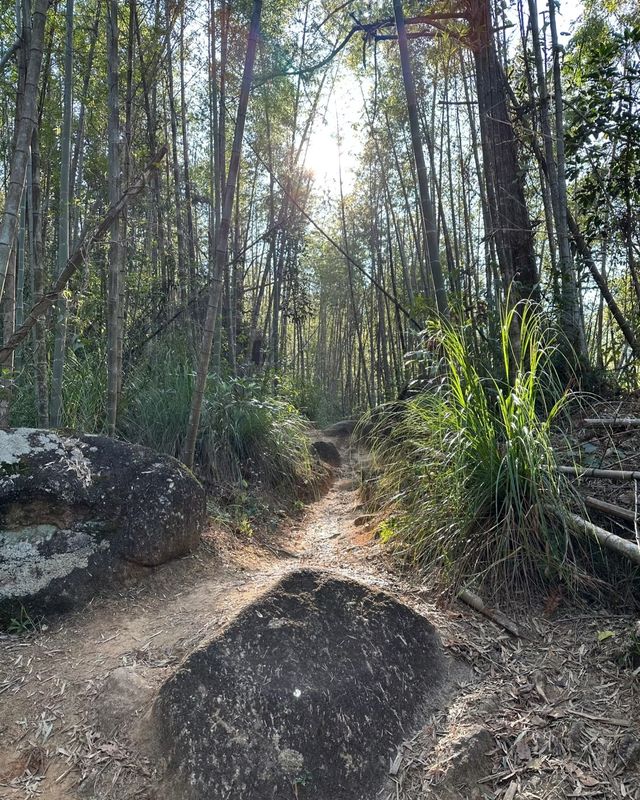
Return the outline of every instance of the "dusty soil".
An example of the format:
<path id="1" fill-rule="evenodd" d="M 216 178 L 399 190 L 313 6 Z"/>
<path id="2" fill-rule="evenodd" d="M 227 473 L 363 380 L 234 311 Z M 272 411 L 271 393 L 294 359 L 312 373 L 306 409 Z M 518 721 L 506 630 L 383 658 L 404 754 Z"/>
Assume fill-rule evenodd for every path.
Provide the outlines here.
<path id="1" fill-rule="evenodd" d="M 150 571 L 148 577 L 115 595 L 98 597 L 82 610 L 50 621 L 39 633 L 0 637 L 0 798 L 8 800 L 37 797 L 49 800 L 162 799 L 157 779 L 159 767 L 140 747 L 140 719 L 131 715 L 111 734 L 104 733 L 106 712 L 117 700 L 102 692 L 106 678 L 118 667 L 134 665 L 144 681 L 156 690 L 192 650 L 224 627 L 240 610 L 292 569 L 304 566 L 328 569 L 388 591 L 429 618 L 439 631 L 445 649 L 470 665 L 475 678 L 461 687 L 448 710 L 429 719 L 394 759 L 382 800 L 432 798 L 563 798 L 567 797 L 640 798 L 640 664 L 634 660 L 634 618 L 571 607 L 560 597 L 550 597 L 541 613 L 517 619 L 527 631 L 527 638 L 515 638 L 463 605 L 443 606 L 423 589 L 417 577 L 398 568 L 379 543 L 360 505 L 355 473 L 359 457 L 341 444 L 344 464 L 327 496 L 310 506 L 301 520 L 284 524 L 279 537 L 262 544 L 211 528 L 195 555 Z"/>

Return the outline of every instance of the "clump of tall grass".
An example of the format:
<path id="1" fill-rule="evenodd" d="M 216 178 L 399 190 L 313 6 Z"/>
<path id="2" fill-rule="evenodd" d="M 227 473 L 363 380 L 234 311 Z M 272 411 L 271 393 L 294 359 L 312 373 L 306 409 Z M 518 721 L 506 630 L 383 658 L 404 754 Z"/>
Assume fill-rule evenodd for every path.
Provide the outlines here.
<path id="1" fill-rule="evenodd" d="M 315 496 L 324 477 L 311 455 L 306 419 L 287 399 L 272 395 L 271 382 L 211 375 L 207 383 L 197 444 L 195 470 L 201 479 L 218 493 L 234 499 L 249 488 L 281 496 Z M 180 458 L 187 428 L 194 381 L 193 355 L 185 342 L 177 337 L 149 350 L 139 361 L 127 365 L 120 404 L 117 435 L 131 442 Z M 89 433 L 106 433 L 106 372 L 104 350 L 69 349 L 66 357 L 62 427 Z M 12 418 L 13 425 L 35 426 L 37 422 L 33 388 L 28 370 L 24 370 L 17 383 Z"/>
<path id="2" fill-rule="evenodd" d="M 553 365 L 559 353 L 558 338 L 539 310 L 531 306 L 504 313 L 500 328 L 501 353 L 497 370 L 492 374 L 473 356 L 464 332 L 444 323 L 431 333 L 440 345 L 443 379 L 437 391 L 425 392 L 399 405 L 373 427 L 373 457 L 380 471 L 375 497 L 384 504 L 390 515 L 383 532 L 416 564 L 431 571 L 450 590 L 477 583 L 485 586 L 493 596 L 529 592 L 559 582 L 573 586 L 589 578 L 581 566 L 585 553 L 562 521 L 575 497 L 570 484 L 556 469 L 552 429 L 569 404 L 569 394 L 561 390 Z"/>
<path id="3" fill-rule="evenodd" d="M 307 424 L 298 411 L 286 400 L 272 396 L 265 385 L 258 381 L 238 378 L 222 378 L 211 375 L 208 380 L 196 448 L 196 471 L 205 482 L 221 488 L 245 482 L 268 491 L 283 489 L 294 493 L 307 489 L 312 493 L 316 475 L 306 430 Z M 165 352 L 161 361 L 150 357 L 147 363 L 138 366 L 125 387 L 122 412 L 119 425 L 121 434 L 128 439 L 180 458 L 187 428 L 194 378 L 191 359 Z"/>

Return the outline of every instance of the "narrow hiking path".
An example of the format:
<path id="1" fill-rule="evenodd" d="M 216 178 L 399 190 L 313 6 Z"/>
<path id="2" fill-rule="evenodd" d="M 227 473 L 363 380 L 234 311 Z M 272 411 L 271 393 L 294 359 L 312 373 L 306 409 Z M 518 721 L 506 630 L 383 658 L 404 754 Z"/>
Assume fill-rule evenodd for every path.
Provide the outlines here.
<path id="1" fill-rule="evenodd" d="M 473 676 L 439 719 L 425 720 L 425 728 L 404 749 L 387 795 L 408 800 L 481 796 L 557 797 L 598 788 L 600 797 L 639 797 L 640 713 L 636 675 L 617 662 L 614 646 L 626 623 L 623 619 L 568 615 L 554 621 L 540 617 L 533 621 L 531 640 L 517 640 L 461 606 L 444 607 L 422 589 L 417 577 L 398 568 L 363 521 L 356 476 L 361 455 L 344 440 L 338 442 L 344 462 L 325 497 L 307 507 L 300 519 L 284 522 L 278 536 L 266 544 L 211 529 L 194 555 L 155 570 L 148 577 L 118 594 L 98 597 L 83 609 L 48 622 L 50 627 L 30 636 L 0 638 L 0 798 L 9 800 L 38 797 L 54 800 L 87 799 L 162 800 L 155 780 L 156 766 L 144 754 L 140 721 L 158 689 L 190 652 L 216 635 L 244 607 L 291 570 L 303 567 L 327 569 L 386 590 L 428 617 L 437 628 L 447 651 L 470 665 Z M 483 795 L 451 789 L 467 779 L 472 786 L 482 777 Z M 597 641 L 600 629 L 616 633 L 604 642 Z M 121 673 L 134 673 L 137 683 L 122 682 Z"/>
<path id="2" fill-rule="evenodd" d="M 153 769 L 131 746 L 130 720 L 118 720 L 103 684 L 117 667 L 133 667 L 150 687 L 158 687 L 190 651 L 222 629 L 239 611 L 290 570 L 303 566 L 332 569 L 380 586 L 385 581 L 359 566 L 364 536 L 353 524 L 358 514 L 358 493 L 354 470 L 355 458 L 348 445 L 341 445 L 343 463 L 326 495 L 308 507 L 300 519 L 285 522 L 273 543 L 253 542 L 214 528 L 207 532 L 197 553 L 161 567 L 129 589 L 96 598 L 84 608 L 48 621 L 41 633 L 0 638 L 0 798 L 43 796 L 50 799 L 84 796 L 88 780 L 96 784 L 94 797 L 145 797 Z M 105 736 L 105 730 L 113 721 L 121 723 L 115 736 Z"/>

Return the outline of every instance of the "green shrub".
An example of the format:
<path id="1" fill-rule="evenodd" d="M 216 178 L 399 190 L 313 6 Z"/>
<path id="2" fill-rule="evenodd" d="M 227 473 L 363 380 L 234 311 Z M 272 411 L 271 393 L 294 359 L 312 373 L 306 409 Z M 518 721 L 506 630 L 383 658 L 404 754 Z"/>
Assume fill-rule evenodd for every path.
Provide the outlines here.
<path id="1" fill-rule="evenodd" d="M 206 388 L 196 449 L 197 472 L 205 482 L 221 486 L 247 481 L 253 486 L 261 486 L 269 491 L 285 487 L 294 491 L 313 484 L 314 472 L 305 420 L 293 406 L 284 400 L 272 397 L 261 382 L 246 379 L 210 377 Z M 180 458 L 187 427 L 194 379 L 192 360 L 180 352 L 165 352 L 156 358 L 151 354 L 144 365 L 139 366 L 126 385 L 119 425 L 121 434 L 130 440 Z"/>
<path id="2" fill-rule="evenodd" d="M 306 421 L 293 405 L 283 398 L 272 396 L 267 378 L 261 381 L 210 376 L 206 390 L 196 451 L 196 470 L 205 483 L 215 485 L 218 492 L 235 499 L 247 487 L 290 495 L 293 502 L 298 493 L 308 496 L 316 494 L 318 477 L 311 454 Z M 149 349 L 137 363 L 126 366 L 118 420 L 118 436 L 180 459 L 187 428 L 194 382 L 194 357 L 189 347 L 179 336 Z M 105 433 L 106 387 L 106 358 L 103 350 L 79 349 L 67 351 L 63 392 L 64 403 L 62 427 L 89 433 Z M 34 391 L 27 369 L 17 380 L 12 416 L 14 425 L 36 426 Z"/>
<path id="3" fill-rule="evenodd" d="M 374 423 L 373 454 L 380 473 L 376 496 L 387 507 L 394 543 L 415 563 L 436 573 L 445 586 L 453 590 L 472 583 L 482 584 L 495 596 L 535 590 L 558 580 L 573 586 L 590 579 L 581 567 L 585 554 L 561 520 L 575 496 L 568 482 L 557 473 L 551 429 L 568 404 L 568 395 L 559 390 L 553 363 L 558 351 L 557 339 L 540 311 L 528 306 L 518 319 L 513 310 L 503 316 L 500 333 L 501 359 L 499 373 L 489 376 L 473 357 L 463 333 L 444 323 L 433 333 L 441 348 L 444 378 L 440 388 L 395 405 L 388 416 Z M 510 334 L 519 323 L 519 353 L 513 351 Z"/>

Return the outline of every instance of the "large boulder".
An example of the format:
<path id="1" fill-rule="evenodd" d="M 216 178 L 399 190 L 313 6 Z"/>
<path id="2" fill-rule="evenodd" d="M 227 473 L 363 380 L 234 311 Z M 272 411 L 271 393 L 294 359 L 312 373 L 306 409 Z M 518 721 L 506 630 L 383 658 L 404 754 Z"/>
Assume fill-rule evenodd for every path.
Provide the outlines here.
<path id="1" fill-rule="evenodd" d="M 340 452 L 333 442 L 322 440 L 317 440 L 312 442 L 311 446 L 316 455 L 320 460 L 334 467 L 340 467 L 341 463 L 341 457 Z"/>
<path id="2" fill-rule="evenodd" d="M 148 449 L 100 436 L 72 436 L 45 430 L 23 428 L 0 432 L 0 607 L 9 610 L 23 604 L 29 608 L 56 610 L 67 608 L 91 596 L 96 590 L 146 567 L 152 567 L 185 554 L 197 547 L 206 516 L 204 491 L 192 474 L 175 459 L 159 455 Z"/>
<path id="3" fill-rule="evenodd" d="M 276 586 L 241 612 L 234 622 L 211 643 L 193 653 L 178 672 L 163 685 L 154 706 L 152 723 L 168 772 L 163 797 L 178 800 L 220 800 L 231 797 L 246 800 L 280 800 L 293 797 L 321 800 L 372 800 L 382 785 L 399 745 L 416 726 L 419 716 L 437 707 L 448 678 L 448 664 L 433 626 L 424 618 L 386 594 L 324 572 L 301 570 L 286 575 Z"/>
<path id="4" fill-rule="evenodd" d="M 352 435 L 356 426 L 357 422 L 356 420 L 342 420 L 332 424 L 323 430 L 323 435 L 331 437 L 347 437 Z"/>

